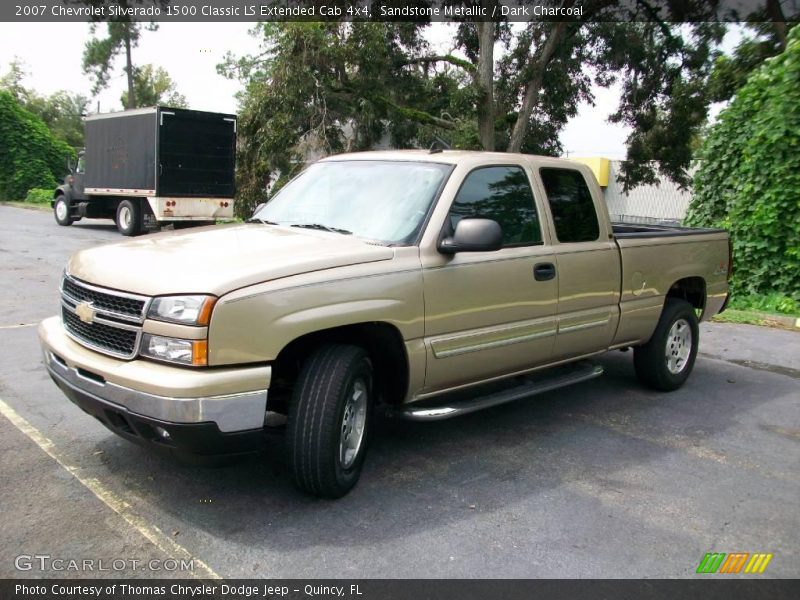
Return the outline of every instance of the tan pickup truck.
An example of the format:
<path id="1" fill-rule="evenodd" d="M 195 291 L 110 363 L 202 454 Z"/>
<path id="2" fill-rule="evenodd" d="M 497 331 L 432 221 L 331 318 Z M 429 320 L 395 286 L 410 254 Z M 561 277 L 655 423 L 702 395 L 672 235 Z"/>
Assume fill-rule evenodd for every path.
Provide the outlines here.
<path id="1" fill-rule="evenodd" d="M 244 223 L 155 235 L 78 252 L 68 261 L 61 287 L 61 315 L 44 320 L 38 328 L 47 368 L 57 385 L 75 403 L 126 439 L 183 456 L 218 456 L 259 450 L 266 431 L 284 430 L 288 460 L 298 487 L 317 496 L 339 497 L 351 489 L 361 473 L 375 406 L 409 419 L 435 421 L 599 376 L 603 369 L 587 359 L 612 349 L 634 348 L 635 373 L 647 387 L 668 391 L 683 385 L 692 370 L 698 348 L 698 322 L 721 311 L 727 301 L 731 259 L 726 231 L 612 224 L 594 176 L 586 166 L 566 160 L 525 155 L 447 151 L 397 151 L 336 156 L 314 163 Z"/>

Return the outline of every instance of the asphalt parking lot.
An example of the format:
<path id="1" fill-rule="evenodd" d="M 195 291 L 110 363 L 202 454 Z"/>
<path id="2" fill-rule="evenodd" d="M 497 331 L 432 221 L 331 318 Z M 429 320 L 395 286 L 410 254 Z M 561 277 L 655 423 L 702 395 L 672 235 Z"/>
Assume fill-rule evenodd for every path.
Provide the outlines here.
<path id="1" fill-rule="evenodd" d="M 190 467 L 153 454 L 116 437 L 69 402 L 51 382 L 42 365 L 35 324 L 58 310 L 58 281 L 66 259 L 74 250 L 121 239 L 110 221 L 82 221 L 69 228 L 57 227 L 51 214 L 0 205 L 0 399 L 7 408 L 0 418 L 0 577 L 195 576 L 303 578 L 307 577 L 496 578 L 565 577 L 691 577 L 706 552 L 762 552 L 774 555 L 763 577 L 799 577 L 800 569 L 800 333 L 732 324 L 702 324 L 699 358 L 687 386 L 669 395 L 644 390 L 635 380 L 630 353 L 611 352 L 600 359 L 607 373 L 597 380 L 457 419 L 435 423 L 380 422 L 362 479 L 351 495 L 335 502 L 313 499 L 293 490 L 276 447 L 229 467 Z M 19 555 L 81 560 L 127 560 L 121 570 L 68 572 L 26 567 Z M 194 571 L 149 569 L 148 560 L 195 558 Z"/>

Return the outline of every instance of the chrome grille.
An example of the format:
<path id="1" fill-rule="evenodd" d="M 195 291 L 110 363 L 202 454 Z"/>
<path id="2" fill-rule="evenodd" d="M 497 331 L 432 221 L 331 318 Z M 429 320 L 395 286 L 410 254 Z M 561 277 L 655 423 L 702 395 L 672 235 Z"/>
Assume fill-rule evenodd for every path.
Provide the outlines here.
<path id="1" fill-rule="evenodd" d="M 85 283 L 65 275 L 61 287 L 62 297 L 74 306 L 81 302 L 90 302 L 94 308 L 112 316 L 141 323 L 144 318 L 144 311 L 148 298 L 131 294 L 102 289 Z"/>
<path id="2" fill-rule="evenodd" d="M 95 349 L 120 357 L 131 357 L 135 354 L 137 342 L 139 335 L 136 330 L 128 330 L 98 322 L 88 323 L 83 322 L 77 315 L 69 310 L 66 306 L 62 306 L 62 319 L 66 330 L 81 343 Z"/>
<path id="3" fill-rule="evenodd" d="M 132 358 L 137 355 L 144 320 L 150 298 L 97 287 L 65 275 L 61 287 L 62 321 L 66 331 L 75 341 L 94 350 L 120 358 Z"/>

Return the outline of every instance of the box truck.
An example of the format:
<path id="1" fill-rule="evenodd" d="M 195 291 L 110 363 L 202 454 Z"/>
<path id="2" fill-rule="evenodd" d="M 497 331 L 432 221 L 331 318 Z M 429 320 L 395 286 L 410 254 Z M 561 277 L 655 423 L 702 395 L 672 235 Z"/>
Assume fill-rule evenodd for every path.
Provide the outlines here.
<path id="1" fill-rule="evenodd" d="M 214 223 L 216 219 L 232 218 L 234 213 L 236 120 L 235 115 L 156 106 L 113 113 L 91 115 L 85 118 L 85 148 L 62 185 L 55 190 L 52 205 L 57 223 L 65 227 L 84 217 L 114 219 L 121 234 L 131 236 L 172 224 L 177 228 Z"/>

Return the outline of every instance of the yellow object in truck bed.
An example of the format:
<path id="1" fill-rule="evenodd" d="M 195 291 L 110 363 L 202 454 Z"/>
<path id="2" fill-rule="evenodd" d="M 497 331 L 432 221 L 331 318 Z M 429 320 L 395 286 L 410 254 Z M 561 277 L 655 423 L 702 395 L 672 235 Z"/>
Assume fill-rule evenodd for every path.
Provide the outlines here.
<path id="1" fill-rule="evenodd" d="M 569 159 L 587 165 L 592 171 L 600 186 L 603 187 L 608 187 L 610 168 L 610 159 L 599 157 L 569 157 Z"/>

